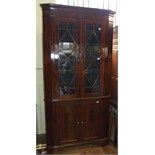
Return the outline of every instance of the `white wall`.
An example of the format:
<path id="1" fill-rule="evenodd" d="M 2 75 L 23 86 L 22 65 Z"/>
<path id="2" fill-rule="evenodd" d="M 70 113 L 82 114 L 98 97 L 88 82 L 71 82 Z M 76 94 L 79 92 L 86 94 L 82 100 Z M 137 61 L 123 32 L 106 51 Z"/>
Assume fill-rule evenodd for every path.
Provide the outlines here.
<path id="1" fill-rule="evenodd" d="M 45 118 L 44 103 L 43 98 L 44 100 L 43 87 L 43 71 L 42 54 L 43 45 L 42 42 L 42 10 L 40 6 L 41 3 L 53 3 L 56 1 L 54 0 L 36 0 L 36 96 L 37 112 L 36 111 L 37 117 L 36 115 L 37 123 L 37 134 L 44 134 L 46 132 L 45 129 Z"/>

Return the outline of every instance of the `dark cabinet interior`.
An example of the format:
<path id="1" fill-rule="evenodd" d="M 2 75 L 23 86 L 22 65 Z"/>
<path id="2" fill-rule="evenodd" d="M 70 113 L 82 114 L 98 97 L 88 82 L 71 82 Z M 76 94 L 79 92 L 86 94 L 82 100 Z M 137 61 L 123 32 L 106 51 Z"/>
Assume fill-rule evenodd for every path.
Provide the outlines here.
<path id="1" fill-rule="evenodd" d="M 48 152 L 51 153 L 55 150 L 67 146 L 69 146 L 95 142 L 104 145 L 108 143 L 109 110 L 109 106 L 111 95 L 111 71 L 112 49 L 112 42 L 113 22 L 110 20 L 113 16 L 114 12 L 107 10 L 85 8 L 79 7 L 75 7 L 52 4 L 41 4 L 43 11 L 43 45 L 44 43 L 43 52 L 44 74 L 44 88 L 46 111 L 46 128 Z"/>

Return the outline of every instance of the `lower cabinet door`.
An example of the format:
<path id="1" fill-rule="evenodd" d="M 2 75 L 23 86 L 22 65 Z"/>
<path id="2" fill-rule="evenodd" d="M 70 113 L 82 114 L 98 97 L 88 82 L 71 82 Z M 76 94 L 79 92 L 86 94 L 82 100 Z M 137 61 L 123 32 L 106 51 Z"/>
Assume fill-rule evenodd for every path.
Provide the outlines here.
<path id="1" fill-rule="evenodd" d="M 103 139 L 108 136 L 109 122 L 109 115 L 108 104 L 100 100 L 86 100 L 82 101 L 61 101 L 53 103 L 53 116 L 52 114 L 53 120 L 53 132 L 54 146 L 64 145 L 77 143 L 91 141 L 101 139 Z"/>
<path id="2" fill-rule="evenodd" d="M 82 131 L 82 136 L 84 141 L 88 141 L 100 139 L 104 138 L 108 136 L 108 131 L 109 123 L 108 118 L 109 120 L 108 113 L 108 106 L 103 101 L 99 100 L 86 100 L 88 101 L 83 101 L 83 103 L 81 103 L 81 109 L 82 113 L 81 118 L 81 122 L 83 126 Z"/>
<path id="3" fill-rule="evenodd" d="M 54 117 L 53 115 L 54 120 L 53 124 L 54 128 L 54 145 L 58 145 L 69 144 L 76 143 L 78 138 L 77 133 L 78 135 L 77 126 L 77 105 L 75 101 L 62 101 L 53 104 L 53 111 Z"/>

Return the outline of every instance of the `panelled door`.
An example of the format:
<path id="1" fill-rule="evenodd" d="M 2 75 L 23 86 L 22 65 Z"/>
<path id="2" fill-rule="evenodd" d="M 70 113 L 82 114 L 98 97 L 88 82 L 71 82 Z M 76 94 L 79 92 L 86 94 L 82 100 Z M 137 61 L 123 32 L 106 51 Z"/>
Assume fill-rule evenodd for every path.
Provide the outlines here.
<path id="1" fill-rule="evenodd" d="M 74 143 L 78 142 L 79 136 L 78 123 L 77 125 L 78 120 L 77 109 L 77 102 L 75 101 L 61 101 L 53 103 L 53 109 L 54 115 L 53 119 L 55 128 L 53 136 L 54 136 L 54 145 L 61 145 L 70 143 Z"/>
<path id="2" fill-rule="evenodd" d="M 81 105 L 82 112 L 81 115 L 81 124 L 83 128 L 81 129 L 82 131 L 82 139 L 88 141 L 100 139 L 105 137 L 108 136 L 108 109 L 106 103 L 101 100 L 95 99 L 91 100 L 87 100 L 82 102 Z"/>

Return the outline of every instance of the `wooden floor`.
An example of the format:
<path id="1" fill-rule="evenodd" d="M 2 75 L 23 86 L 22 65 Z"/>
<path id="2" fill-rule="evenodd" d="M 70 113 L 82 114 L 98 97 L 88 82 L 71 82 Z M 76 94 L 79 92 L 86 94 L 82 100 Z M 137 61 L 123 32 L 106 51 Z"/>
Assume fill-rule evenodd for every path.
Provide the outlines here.
<path id="1" fill-rule="evenodd" d="M 116 155 L 117 153 L 117 148 L 111 145 L 108 145 L 104 147 L 102 147 L 98 145 L 89 145 L 85 146 L 75 147 L 60 149 L 62 150 L 57 151 L 56 154 L 74 154 L 78 155 L 85 154 L 111 154 L 115 155 L 114 154 Z"/>

